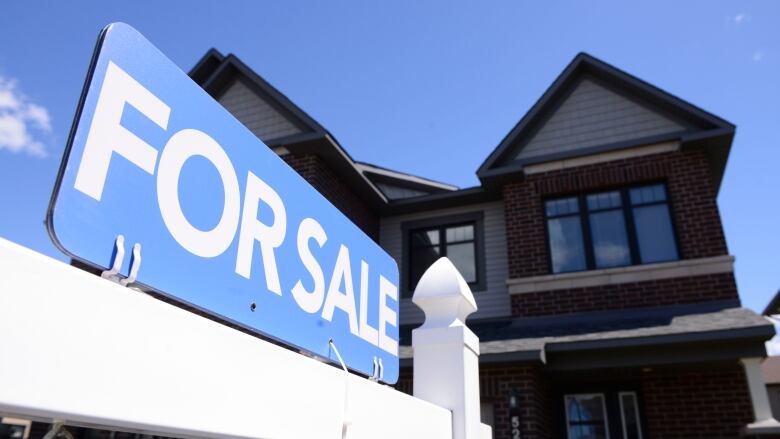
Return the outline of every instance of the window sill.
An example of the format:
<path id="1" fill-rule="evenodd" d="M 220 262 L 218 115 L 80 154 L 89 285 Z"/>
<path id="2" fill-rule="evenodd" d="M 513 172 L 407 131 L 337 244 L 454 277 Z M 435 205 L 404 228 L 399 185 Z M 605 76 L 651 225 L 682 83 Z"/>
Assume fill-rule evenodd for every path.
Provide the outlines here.
<path id="1" fill-rule="evenodd" d="M 744 436 L 763 435 L 775 435 L 780 434 L 780 424 L 777 420 L 773 419 L 768 419 L 766 420 L 749 424 L 743 428 L 742 433 Z"/>
<path id="2" fill-rule="evenodd" d="M 714 257 L 659 263 L 577 272 L 508 279 L 507 283 L 510 294 L 520 294 L 561 289 L 578 288 L 657 280 L 664 279 L 733 272 L 734 257 L 730 255 L 723 255 Z"/>

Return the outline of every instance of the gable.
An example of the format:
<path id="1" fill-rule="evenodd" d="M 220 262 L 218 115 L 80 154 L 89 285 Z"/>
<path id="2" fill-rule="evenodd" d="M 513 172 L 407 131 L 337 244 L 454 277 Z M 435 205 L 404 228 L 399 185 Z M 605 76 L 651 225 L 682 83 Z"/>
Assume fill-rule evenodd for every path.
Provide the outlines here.
<path id="1" fill-rule="evenodd" d="M 218 100 L 228 111 L 257 136 L 266 143 L 270 140 L 304 132 L 291 118 L 286 116 L 275 106 L 254 91 L 240 79 L 236 79 L 233 83 L 229 85 L 221 95 Z"/>
<path id="2" fill-rule="evenodd" d="M 379 182 L 375 184 L 389 200 L 393 200 L 413 197 L 431 194 L 432 192 L 389 184 L 387 183 Z"/>
<path id="3" fill-rule="evenodd" d="M 372 210 L 386 205 L 387 198 L 363 173 L 330 133 L 315 120 L 233 54 L 223 55 L 215 49 L 210 49 L 189 73 L 190 77 L 251 131 L 300 173 L 310 160 L 320 160 L 328 166 L 316 168 L 343 181 L 355 195 Z"/>
<path id="4" fill-rule="evenodd" d="M 376 188 L 380 190 L 387 200 L 392 201 L 454 191 L 458 189 L 456 186 L 392 170 L 367 163 L 360 162 L 355 165 L 373 184 Z"/>
<path id="5" fill-rule="evenodd" d="M 585 53 L 579 53 L 532 107 L 502 140 L 478 168 L 477 175 L 482 183 L 497 182 L 523 175 L 528 165 L 537 164 L 614 151 L 633 152 L 635 147 L 675 142 L 683 149 L 705 149 L 716 186 L 720 184 L 735 130 L 734 125 L 687 102 Z"/>
<path id="6" fill-rule="evenodd" d="M 556 155 L 584 150 L 594 147 L 628 142 L 661 135 L 685 131 L 689 126 L 610 89 L 594 80 L 586 77 L 580 81 L 547 120 L 543 122 L 537 132 L 530 137 L 525 144 L 517 145 L 515 151 L 509 156 L 514 160 L 524 160 L 549 155 Z"/>

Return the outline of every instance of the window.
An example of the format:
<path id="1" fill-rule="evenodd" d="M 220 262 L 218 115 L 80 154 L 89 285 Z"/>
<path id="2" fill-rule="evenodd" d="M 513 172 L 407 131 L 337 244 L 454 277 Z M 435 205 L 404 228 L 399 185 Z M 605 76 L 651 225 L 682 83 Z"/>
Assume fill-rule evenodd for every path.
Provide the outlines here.
<path id="1" fill-rule="evenodd" d="M 579 210 L 579 203 L 576 197 L 547 201 L 546 208 L 548 219 L 548 230 L 553 269 L 554 272 L 578 271 L 586 269 L 586 259 Z"/>
<path id="2" fill-rule="evenodd" d="M 482 224 L 482 212 L 444 218 L 411 222 L 401 225 L 405 235 L 406 270 L 403 274 L 406 278 L 404 283 L 408 289 L 404 291 L 403 297 L 410 297 L 421 277 L 431 264 L 440 258 L 445 256 L 449 258 L 472 288 L 476 290 L 484 289 L 483 252 L 481 246 Z"/>
<path id="3" fill-rule="evenodd" d="M 458 269 L 468 283 L 473 283 L 477 281 L 476 264 L 475 228 L 473 223 L 412 231 L 410 238 L 411 247 L 410 262 L 410 289 L 413 289 L 427 268 L 440 257 L 445 256 L 449 258 Z"/>
<path id="4" fill-rule="evenodd" d="M 625 189 L 606 191 L 549 200 L 544 203 L 552 273 L 558 273 L 625 266 L 629 265 L 677 260 L 678 255 L 665 184 L 656 184 Z"/>
<path id="5" fill-rule="evenodd" d="M 636 394 L 635 392 L 620 392 L 619 397 L 623 436 L 624 439 L 642 439 L 641 429 L 639 417 L 639 412 Z"/>
<path id="6" fill-rule="evenodd" d="M 637 395 L 636 391 L 619 391 L 615 389 L 601 393 L 564 394 L 565 422 L 566 435 L 568 439 L 609 439 L 610 437 L 622 439 L 643 439 L 640 421 L 640 413 Z"/>
<path id="7" fill-rule="evenodd" d="M 603 394 L 576 394 L 564 396 L 568 439 L 609 439 L 609 432 L 605 400 Z"/>

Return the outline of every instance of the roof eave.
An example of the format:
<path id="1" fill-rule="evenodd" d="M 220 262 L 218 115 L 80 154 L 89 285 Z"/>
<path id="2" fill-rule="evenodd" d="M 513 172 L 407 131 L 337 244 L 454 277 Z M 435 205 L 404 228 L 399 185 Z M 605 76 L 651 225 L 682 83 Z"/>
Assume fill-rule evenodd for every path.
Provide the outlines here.
<path id="1" fill-rule="evenodd" d="M 473 187 L 427 195 L 391 200 L 383 207 L 382 213 L 389 216 L 442 209 L 482 203 L 499 200 L 501 196 L 500 191 L 493 188 L 489 188 L 482 186 Z"/>

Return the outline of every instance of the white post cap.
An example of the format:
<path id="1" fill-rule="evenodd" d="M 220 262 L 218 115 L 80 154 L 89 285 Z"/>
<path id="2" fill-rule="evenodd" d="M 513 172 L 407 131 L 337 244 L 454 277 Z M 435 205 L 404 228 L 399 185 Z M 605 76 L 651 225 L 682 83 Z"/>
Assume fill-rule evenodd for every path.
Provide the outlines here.
<path id="1" fill-rule="evenodd" d="M 411 301 L 425 312 L 425 321 L 421 328 L 437 328 L 455 326 L 465 326 L 466 318 L 478 309 L 471 290 L 467 283 L 452 262 L 447 257 L 441 257 L 427 269 L 418 283 Z"/>

